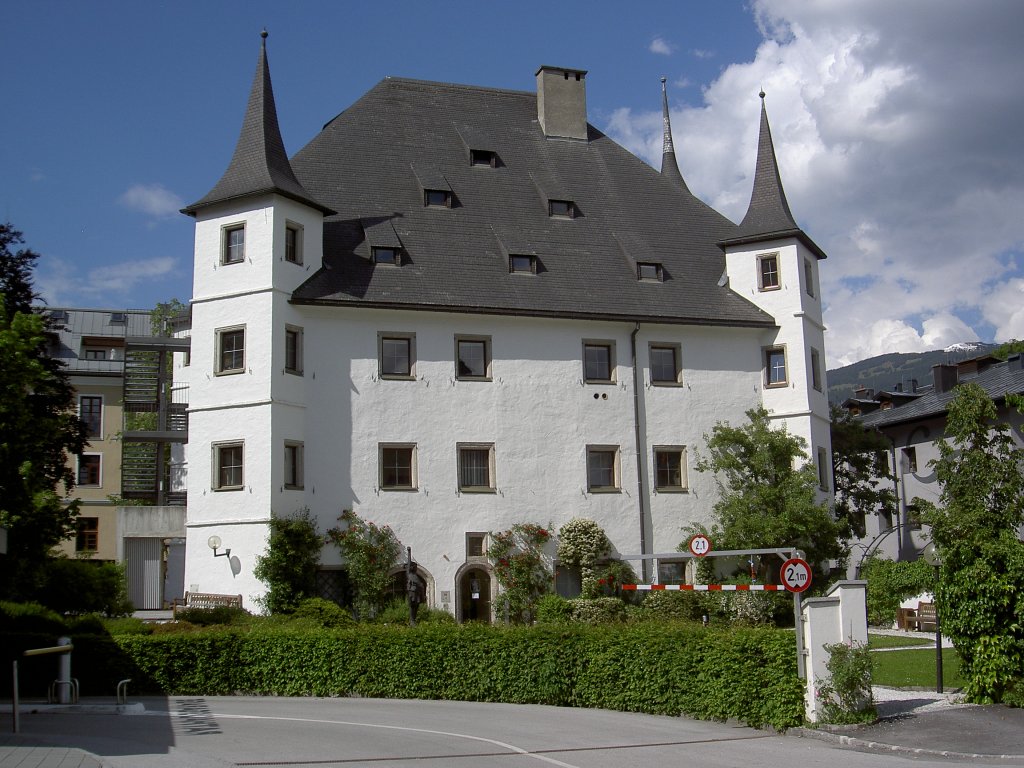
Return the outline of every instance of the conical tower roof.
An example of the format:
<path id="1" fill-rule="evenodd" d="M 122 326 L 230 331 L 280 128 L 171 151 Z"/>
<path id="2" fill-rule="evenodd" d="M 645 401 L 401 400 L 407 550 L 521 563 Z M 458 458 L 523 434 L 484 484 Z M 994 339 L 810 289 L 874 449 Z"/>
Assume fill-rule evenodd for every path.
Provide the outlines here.
<path id="1" fill-rule="evenodd" d="M 722 245 L 731 245 L 790 237 L 797 237 L 820 258 L 826 257 L 823 251 L 800 228 L 796 223 L 789 206 L 779 172 L 764 100 L 766 94 L 762 91 L 759 95 L 761 99 L 760 132 L 753 189 L 747 212 L 733 236 L 718 243 Z"/>
<path id="2" fill-rule="evenodd" d="M 678 166 L 673 144 L 667 98 L 666 77 L 661 77 L 662 91 L 663 121 L 663 153 L 661 174 L 675 183 L 685 191 L 689 191 Z"/>
<path id="3" fill-rule="evenodd" d="M 181 211 L 194 216 L 199 209 L 215 204 L 239 198 L 270 193 L 277 193 L 308 205 L 329 215 L 335 212 L 317 202 L 304 188 L 295 176 L 285 150 L 279 127 L 266 51 L 266 30 L 261 33 L 262 40 L 258 62 L 239 138 L 229 166 L 215 187 L 201 199 Z"/>

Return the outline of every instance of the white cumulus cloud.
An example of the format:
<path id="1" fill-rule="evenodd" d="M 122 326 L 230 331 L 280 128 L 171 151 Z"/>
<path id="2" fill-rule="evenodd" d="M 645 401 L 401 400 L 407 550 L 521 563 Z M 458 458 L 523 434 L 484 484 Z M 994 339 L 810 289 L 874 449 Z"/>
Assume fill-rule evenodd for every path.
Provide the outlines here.
<path id="1" fill-rule="evenodd" d="M 668 56 L 672 54 L 674 49 L 668 42 L 658 35 L 657 37 L 653 38 L 649 46 L 649 51 L 656 54 Z"/>
<path id="2" fill-rule="evenodd" d="M 120 196 L 119 201 L 124 206 L 157 218 L 165 218 L 177 215 L 184 204 L 183 200 L 158 182 L 151 184 L 134 184 Z"/>

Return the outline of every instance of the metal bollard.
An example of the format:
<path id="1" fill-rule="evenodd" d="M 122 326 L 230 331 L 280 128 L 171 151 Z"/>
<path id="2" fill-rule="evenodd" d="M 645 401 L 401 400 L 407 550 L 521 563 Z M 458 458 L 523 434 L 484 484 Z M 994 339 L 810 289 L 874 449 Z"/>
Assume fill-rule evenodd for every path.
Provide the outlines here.
<path id="1" fill-rule="evenodd" d="M 59 704 L 68 704 L 72 702 L 71 661 L 71 653 L 60 653 L 58 672 L 57 685 L 57 700 Z M 57 642 L 58 646 L 71 646 L 71 639 L 68 637 L 60 637 Z"/>

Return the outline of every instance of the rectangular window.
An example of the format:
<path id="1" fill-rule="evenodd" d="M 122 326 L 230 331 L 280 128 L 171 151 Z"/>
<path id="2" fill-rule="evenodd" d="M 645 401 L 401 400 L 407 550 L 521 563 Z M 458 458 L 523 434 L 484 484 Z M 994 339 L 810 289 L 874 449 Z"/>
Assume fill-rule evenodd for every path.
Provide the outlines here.
<path id="1" fill-rule="evenodd" d="M 662 446 L 654 448 L 654 467 L 655 487 L 658 492 L 674 492 L 687 490 L 686 455 L 686 449 L 682 446 Z"/>
<path id="2" fill-rule="evenodd" d="M 485 150 L 470 150 L 471 165 L 476 166 L 496 167 L 496 152 Z"/>
<path id="3" fill-rule="evenodd" d="M 78 517 L 76 521 L 76 543 L 75 548 L 76 552 L 96 552 L 98 549 L 98 518 L 94 517 Z"/>
<path id="4" fill-rule="evenodd" d="M 102 414 L 103 398 L 100 396 L 86 396 L 84 395 L 79 397 L 79 417 L 85 424 L 87 428 L 87 436 L 90 438 L 103 436 Z"/>
<path id="5" fill-rule="evenodd" d="M 775 387 L 787 385 L 786 355 L 784 347 L 772 347 L 766 349 L 764 353 L 765 371 L 765 385 L 768 387 Z"/>
<path id="6" fill-rule="evenodd" d="M 428 189 L 424 191 L 424 205 L 427 207 L 440 207 L 451 208 L 451 192 L 447 190 L 442 190 Z"/>
<path id="7" fill-rule="evenodd" d="M 372 250 L 374 263 L 395 266 L 400 266 L 401 262 L 399 249 L 391 247 L 373 247 Z"/>
<path id="8" fill-rule="evenodd" d="M 917 473 L 918 469 L 916 447 L 912 447 L 902 448 L 901 465 L 901 472 L 904 474 L 910 474 Z"/>
<path id="9" fill-rule="evenodd" d="M 804 259 L 805 287 L 807 295 L 813 298 L 815 294 L 812 262 L 808 259 Z"/>
<path id="10" fill-rule="evenodd" d="M 82 454 L 78 459 L 77 486 L 92 486 L 97 487 L 101 485 L 101 464 L 102 458 L 101 454 Z"/>
<path id="11" fill-rule="evenodd" d="M 510 273 L 530 274 L 536 274 L 537 270 L 537 257 L 533 255 L 509 255 L 509 269 Z"/>
<path id="12" fill-rule="evenodd" d="M 400 379 L 412 379 L 415 375 L 415 334 L 399 334 L 379 333 L 378 340 L 379 370 L 381 378 Z"/>
<path id="13" fill-rule="evenodd" d="M 301 265 L 303 263 L 302 250 L 302 229 L 297 224 L 287 223 L 285 229 L 285 260 L 288 262 Z"/>
<path id="14" fill-rule="evenodd" d="M 817 471 L 820 491 L 829 491 L 829 466 L 826 449 L 820 446 L 817 450 Z"/>
<path id="15" fill-rule="evenodd" d="M 108 352 L 106 349 L 90 348 L 86 348 L 84 351 L 84 356 L 85 360 L 108 360 Z"/>
<path id="16" fill-rule="evenodd" d="M 587 446 L 587 470 L 588 492 L 604 492 L 618 490 L 618 448 L 614 446 Z"/>
<path id="17" fill-rule="evenodd" d="M 668 561 L 658 560 L 658 579 L 657 583 L 662 584 L 685 584 L 685 577 L 686 565 L 685 561 Z"/>
<path id="18" fill-rule="evenodd" d="M 303 329 L 293 326 L 286 326 L 285 333 L 285 372 L 297 375 L 302 375 L 303 369 Z"/>
<path id="19" fill-rule="evenodd" d="M 486 544 L 487 534 L 482 532 L 468 532 L 466 535 L 466 551 L 467 559 L 472 558 L 480 558 L 486 556 Z"/>
<path id="20" fill-rule="evenodd" d="M 642 280 L 659 282 L 663 280 L 663 271 L 661 263 L 646 262 L 642 262 L 637 264 L 638 270 L 638 279 Z"/>
<path id="21" fill-rule="evenodd" d="M 459 380 L 490 380 L 491 372 L 490 337 L 456 337 L 456 375 Z"/>
<path id="22" fill-rule="evenodd" d="M 587 383 L 613 383 L 615 366 L 614 357 L 614 343 L 605 341 L 584 341 L 584 378 Z"/>
<path id="23" fill-rule="evenodd" d="M 681 366 L 680 362 L 681 356 L 679 345 L 657 344 L 651 344 L 649 348 L 650 362 L 650 372 L 651 382 L 656 385 L 668 385 L 681 383 Z"/>
<path id="24" fill-rule="evenodd" d="M 494 449 L 493 444 L 458 444 L 458 460 L 459 487 L 460 491 L 482 492 L 494 490 Z"/>
<path id="25" fill-rule="evenodd" d="M 379 444 L 380 489 L 384 490 L 416 490 L 415 463 L 415 444 Z"/>
<path id="26" fill-rule="evenodd" d="M 817 349 L 810 349 L 811 373 L 812 386 L 816 391 L 821 392 L 823 388 L 820 361 L 820 354 Z"/>
<path id="27" fill-rule="evenodd" d="M 575 217 L 576 211 L 575 205 L 572 201 L 564 200 L 549 200 L 549 216 L 555 218 L 566 218 L 570 219 Z"/>
<path id="28" fill-rule="evenodd" d="M 220 374 L 227 373 L 239 373 L 244 371 L 245 363 L 245 328 L 232 328 L 220 329 L 216 330 L 217 356 L 217 364 L 216 373 Z"/>
<path id="29" fill-rule="evenodd" d="M 299 489 L 303 488 L 303 473 L 304 445 L 300 442 L 286 441 L 284 447 L 284 487 L 290 489 Z"/>
<path id="30" fill-rule="evenodd" d="M 225 226 L 222 232 L 222 247 L 221 264 L 227 264 L 239 263 L 245 260 L 245 225 L 243 224 Z"/>
<path id="31" fill-rule="evenodd" d="M 778 289 L 780 286 L 780 281 L 778 253 L 762 255 L 758 257 L 759 273 L 759 287 L 761 291 Z"/>
<path id="32" fill-rule="evenodd" d="M 243 474 L 244 444 L 240 442 L 214 443 L 213 448 L 213 490 L 240 490 L 243 486 Z"/>

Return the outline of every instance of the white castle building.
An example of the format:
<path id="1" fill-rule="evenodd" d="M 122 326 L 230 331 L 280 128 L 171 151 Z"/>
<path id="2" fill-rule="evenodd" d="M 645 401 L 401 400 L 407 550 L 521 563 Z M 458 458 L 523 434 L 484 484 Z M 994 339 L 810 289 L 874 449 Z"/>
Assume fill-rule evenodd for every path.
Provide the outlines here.
<path id="1" fill-rule="evenodd" d="M 207 195 L 183 210 L 196 220 L 190 361 L 176 370 L 190 389 L 186 590 L 243 594 L 247 607 L 266 590 L 252 570 L 266 546 L 269 520 L 307 507 L 326 531 L 344 508 L 392 529 L 413 552 L 427 583 L 427 602 L 462 617 L 487 617 L 497 589 L 486 560 L 487 534 L 525 521 L 558 527 L 574 517 L 592 518 L 603 527 L 619 553 L 674 552 L 688 523 L 708 520 L 717 494 L 713 477 L 692 471 L 695 450 L 719 420 L 743 423 L 745 410 L 764 404 L 779 425 L 804 438 L 828 493 L 830 445 L 818 268 L 824 253 L 796 224 L 784 197 L 763 102 L 757 168 L 750 208 L 738 227 L 691 194 L 676 164 L 665 96 L 665 152 L 660 174 L 586 122 L 585 71 L 543 65 L 536 73 L 536 93 L 388 78 L 328 123 L 310 143 L 289 159 L 279 131 L 264 41 L 238 143 L 225 174 Z M 322 551 L 324 586 L 344 568 L 335 547 Z"/>

